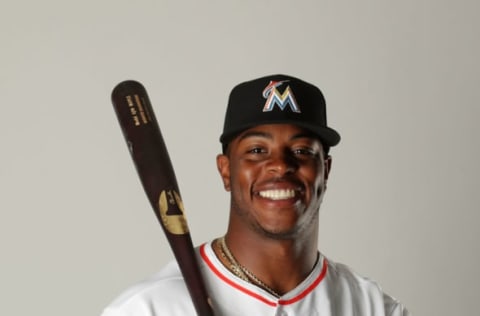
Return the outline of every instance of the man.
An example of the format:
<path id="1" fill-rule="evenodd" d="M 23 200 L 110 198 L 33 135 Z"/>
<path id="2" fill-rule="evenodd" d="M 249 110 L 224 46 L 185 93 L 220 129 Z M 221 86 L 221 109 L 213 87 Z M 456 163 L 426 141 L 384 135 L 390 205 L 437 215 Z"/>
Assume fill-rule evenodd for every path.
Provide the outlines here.
<path id="1" fill-rule="evenodd" d="M 274 315 L 373 316 L 404 316 L 409 314 L 402 304 L 383 292 L 377 284 L 354 273 L 347 267 L 329 260 L 318 251 L 319 208 L 326 190 L 328 177 L 332 162 L 328 150 L 340 142 L 340 134 L 327 126 L 324 96 L 317 87 L 293 77 L 275 74 L 236 85 L 230 95 L 221 141 L 223 153 L 217 156 L 217 167 L 225 188 L 231 195 L 229 222 L 226 235 L 198 247 L 200 265 L 216 316 Z M 105 309 L 103 316 L 196 315 L 176 262 L 172 262 L 159 273 L 148 280 L 131 288 Z"/>

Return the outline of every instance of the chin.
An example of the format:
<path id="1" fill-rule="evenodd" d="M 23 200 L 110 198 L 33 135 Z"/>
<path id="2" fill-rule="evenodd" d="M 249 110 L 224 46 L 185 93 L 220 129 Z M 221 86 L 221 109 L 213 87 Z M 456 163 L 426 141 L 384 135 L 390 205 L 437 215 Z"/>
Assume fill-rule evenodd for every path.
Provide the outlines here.
<path id="1" fill-rule="evenodd" d="M 261 229 L 261 233 L 266 237 L 271 238 L 269 239 L 284 240 L 288 240 L 297 238 L 301 230 L 297 227 L 293 228 L 277 227 L 262 227 Z"/>
<path id="2" fill-rule="evenodd" d="M 317 220 L 318 216 L 318 211 L 307 218 L 303 218 L 299 221 L 293 223 L 282 225 L 278 224 L 274 225 L 264 225 L 259 227 L 263 235 L 272 239 L 283 240 L 293 239 L 297 239 L 302 236 L 311 235 L 318 228 L 318 224 Z"/>

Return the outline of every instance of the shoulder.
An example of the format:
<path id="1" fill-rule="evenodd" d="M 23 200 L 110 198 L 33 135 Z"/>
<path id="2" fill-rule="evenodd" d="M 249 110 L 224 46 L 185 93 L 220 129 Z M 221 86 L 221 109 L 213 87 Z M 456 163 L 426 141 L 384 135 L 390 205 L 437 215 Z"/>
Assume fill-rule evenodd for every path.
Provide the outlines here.
<path id="1" fill-rule="evenodd" d="M 127 289 L 122 293 L 109 305 L 105 309 L 102 316 L 129 316 L 138 315 L 147 316 L 160 314 L 159 310 L 166 315 L 173 315 L 175 309 L 175 313 L 191 313 L 192 304 L 188 298 L 188 291 L 186 287 L 176 261 L 171 261 L 159 272 L 149 278 L 134 285 Z"/>
<path id="2" fill-rule="evenodd" d="M 377 292 L 381 290 L 378 284 L 374 281 L 357 273 L 350 267 L 342 263 L 339 263 L 329 259 L 327 259 L 328 265 L 328 276 L 336 282 L 333 282 L 339 285 L 339 286 L 352 288 L 352 290 L 361 290 L 369 292 Z"/>
<path id="3" fill-rule="evenodd" d="M 391 316 L 408 316 L 410 315 L 406 308 L 396 299 L 392 296 L 384 292 L 381 286 L 375 281 L 369 278 L 360 275 L 347 265 L 328 260 L 328 271 L 327 278 L 330 285 L 336 289 L 337 293 L 342 293 L 339 295 L 343 300 L 347 300 L 361 309 L 367 309 L 382 310 L 382 315 Z"/>

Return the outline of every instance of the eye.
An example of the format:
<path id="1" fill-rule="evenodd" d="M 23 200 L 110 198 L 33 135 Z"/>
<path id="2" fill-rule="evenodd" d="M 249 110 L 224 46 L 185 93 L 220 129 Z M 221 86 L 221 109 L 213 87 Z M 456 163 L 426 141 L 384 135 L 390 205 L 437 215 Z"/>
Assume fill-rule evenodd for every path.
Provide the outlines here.
<path id="1" fill-rule="evenodd" d="M 306 157 L 317 157 L 318 155 L 318 151 L 315 150 L 315 149 L 307 147 L 303 147 L 299 148 L 296 148 L 292 150 L 292 152 L 295 156 Z"/>
<path id="2" fill-rule="evenodd" d="M 247 152 L 247 153 L 256 154 L 266 153 L 266 150 L 264 148 L 260 147 L 252 147 L 254 148 L 250 148 Z"/>

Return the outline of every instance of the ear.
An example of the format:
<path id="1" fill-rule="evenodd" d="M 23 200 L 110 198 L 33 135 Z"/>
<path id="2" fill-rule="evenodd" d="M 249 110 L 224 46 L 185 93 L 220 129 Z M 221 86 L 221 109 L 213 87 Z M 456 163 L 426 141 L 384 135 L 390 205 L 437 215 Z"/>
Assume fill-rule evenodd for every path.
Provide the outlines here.
<path id="1" fill-rule="evenodd" d="M 329 155 L 327 155 L 324 160 L 324 180 L 327 181 L 328 179 L 332 164 L 332 157 Z"/>
<path id="2" fill-rule="evenodd" d="M 226 191 L 230 191 L 230 174 L 229 159 L 226 155 L 222 154 L 218 154 L 216 159 L 218 171 L 221 177 Z"/>

